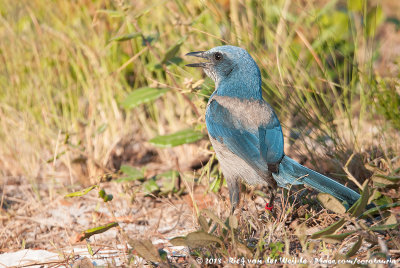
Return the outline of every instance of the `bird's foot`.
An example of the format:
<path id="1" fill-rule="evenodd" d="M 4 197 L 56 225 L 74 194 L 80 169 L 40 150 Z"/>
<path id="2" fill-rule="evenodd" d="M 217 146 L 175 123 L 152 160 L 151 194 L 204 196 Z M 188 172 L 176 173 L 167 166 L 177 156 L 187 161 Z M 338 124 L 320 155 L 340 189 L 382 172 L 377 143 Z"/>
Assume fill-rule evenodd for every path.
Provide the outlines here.
<path id="1" fill-rule="evenodd" d="M 272 212 L 273 208 L 273 204 L 272 203 L 270 204 L 271 203 L 266 203 L 265 208 L 265 210 L 267 210 L 271 212 Z"/>

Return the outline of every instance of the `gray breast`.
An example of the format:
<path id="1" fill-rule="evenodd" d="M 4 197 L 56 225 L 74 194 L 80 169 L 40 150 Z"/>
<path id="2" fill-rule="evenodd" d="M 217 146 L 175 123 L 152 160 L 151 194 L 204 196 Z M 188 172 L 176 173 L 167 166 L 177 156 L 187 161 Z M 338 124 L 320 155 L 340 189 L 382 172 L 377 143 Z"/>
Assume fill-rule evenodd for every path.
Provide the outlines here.
<path id="1" fill-rule="evenodd" d="M 238 179 L 242 179 L 246 183 L 250 185 L 268 185 L 267 180 L 268 174 L 262 174 L 265 176 L 261 177 L 251 166 L 249 166 L 246 162 L 236 155 L 229 150 L 226 146 L 210 136 L 209 136 L 212 144 L 217 156 L 223 173 L 226 179 L 231 179 L 229 180 Z M 269 176 L 272 180 L 274 179 L 270 176 Z"/>

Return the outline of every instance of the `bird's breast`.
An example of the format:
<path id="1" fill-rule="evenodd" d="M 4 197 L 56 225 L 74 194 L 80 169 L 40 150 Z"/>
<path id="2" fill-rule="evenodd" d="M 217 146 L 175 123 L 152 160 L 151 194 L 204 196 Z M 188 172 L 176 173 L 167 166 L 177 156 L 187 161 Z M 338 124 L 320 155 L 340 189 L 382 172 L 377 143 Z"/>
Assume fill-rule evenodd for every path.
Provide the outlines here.
<path id="1" fill-rule="evenodd" d="M 234 127 L 239 128 L 243 128 L 247 130 L 252 132 L 257 131 L 260 126 L 264 126 L 270 123 L 271 120 L 273 120 L 274 113 L 272 107 L 268 103 L 263 100 L 245 99 L 236 98 L 232 97 L 214 95 L 209 101 L 207 107 L 207 115 L 209 120 L 213 120 L 213 116 L 219 116 L 218 114 L 208 113 L 208 111 L 211 102 L 216 101 L 220 105 L 226 109 L 231 117 L 231 121 L 235 123 Z"/>
<path id="2" fill-rule="evenodd" d="M 252 167 L 242 159 L 238 156 L 233 153 L 222 143 L 210 136 L 210 140 L 217 155 L 218 160 L 220 164 L 222 171 L 225 177 L 229 179 L 237 178 L 241 178 L 246 184 L 253 185 L 268 185 L 269 181 L 267 177 L 268 173 L 264 173 L 265 177 L 261 177 L 259 173 Z"/>

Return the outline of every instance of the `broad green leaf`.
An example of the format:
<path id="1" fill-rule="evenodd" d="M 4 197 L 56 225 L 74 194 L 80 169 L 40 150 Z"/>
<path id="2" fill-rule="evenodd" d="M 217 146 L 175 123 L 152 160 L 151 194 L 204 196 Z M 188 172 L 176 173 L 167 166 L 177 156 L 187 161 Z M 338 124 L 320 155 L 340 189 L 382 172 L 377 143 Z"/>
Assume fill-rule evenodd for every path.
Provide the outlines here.
<path id="1" fill-rule="evenodd" d="M 369 229 L 372 231 L 386 231 L 392 229 L 394 229 L 400 226 L 400 223 L 396 223 L 398 224 L 381 225 L 375 226 L 370 227 Z"/>
<path id="2" fill-rule="evenodd" d="M 149 102 L 154 100 L 160 97 L 166 93 L 169 89 L 163 89 L 144 87 L 146 88 L 141 88 L 133 90 L 126 98 L 122 103 L 122 106 L 127 109 L 131 109 L 140 105 L 141 104 Z"/>
<path id="3" fill-rule="evenodd" d="M 343 241 L 346 237 L 356 232 L 357 231 L 352 231 L 350 232 L 338 234 L 335 234 L 325 235 L 321 237 L 324 241 L 331 243 L 335 243 Z"/>
<path id="4" fill-rule="evenodd" d="M 144 178 L 144 176 L 143 171 L 137 169 L 133 167 L 126 165 L 122 165 L 120 169 L 123 173 L 123 174 L 127 176 L 117 179 L 116 182 L 120 182 L 131 181 Z"/>
<path id="5" fill-rule="evenodd" d="M 130 40 L 141 36 L 141 33 L 139 32 L 135 32 L 131 33 L 119 36 L 114 37 L 109 40 L 109 42 L 115 41 L 120 42 Z"/>
<path id="6" fill-rule="evenodd" d="M 65 197 L 77 197 L 85 195 L 89 192 L 95 188 L 99 187 L 97 186 L 99 185 L 94 185 L 92 186 L 91 186 L 83 190 L 75 192 L 65 195 Z"/>
<path id="7" fill-rule="evenodd" d="M 110 229 L 111 228 L 118 226 L 118 224 L 117 222 L 113 222 L 102 226 L 97 227 L 86 230 L 82 233 L 79 239 L 81 241 L 90 237 L 93 235 L 102 233 Z"/>
<path id="8" fill-rule="evenodd" d="M 196 142 L 205 136 L 200 132 L 189 129 L 186 130 L 178 131 L 178 132 L 171 134 L 168 135 L 158 136 L 150 140 L 149 142 L 154 145 L 159 147 L 164 148 L 172 147 L 184 144 Z"/>
<path id="9" fill-rule="evenodd" d="M 319 193 L 317 197 L 319 201 L 323 204 L 324 207 L 338 214 L 343 214 L 346 212 L 346 208 L 343 206 L 341 202 L 331 195 L 326 193 Z"/>
<path id="10" fill-rule="evenodd" d="M 160 190 L 160 189 L 156 182 L 154 178 L 152 178 L 143 183 L 142 188 L 143 186 L 144 192 L 146 192 L 148 194 L 155 192 Z"/>
<path id="11" fill-rule="evenodd" d="M 185 35 L 184 37 L 180 39 L 177 43 L 168 49 L 163 58 L 161 62 L 161 64 L 164 64 L 175 56 L 178 52 L 180 48 L 180 47 L 186 39 L 187 38 Z"/>
<path id="12" fill-rule="evenodd" d="M 357 241 L 358 242 L 354 243 L 350 250 L 346 253 L 346 257 L 348 258 L 351 257 L 357 253 L 357 252 L 360 248 L 362 244 L 363 239 L 362 236 L 360 236 Z"/>
<path id="13" fill-rule="evenodd" d="M 129 243 L 132 247 L 137 253 L 138 255 L 146 260 L 154 262 L 160 262 L 161 260 L 159 253 L 157 249 L 152 243 L 150 240 L 138 240 L 132 239 L 128 241 L 130 242 Z"/>
<path id="14" fill-rule="evenodd" d="M 332 234 L 341 227 L 345 223 L 345 219 L 343 218 L 342 217 L 339 221 L 331 225 L 326 228 L 315 233 L 311 235 L 311 238 L 314 239 L 331 234 Z"/>

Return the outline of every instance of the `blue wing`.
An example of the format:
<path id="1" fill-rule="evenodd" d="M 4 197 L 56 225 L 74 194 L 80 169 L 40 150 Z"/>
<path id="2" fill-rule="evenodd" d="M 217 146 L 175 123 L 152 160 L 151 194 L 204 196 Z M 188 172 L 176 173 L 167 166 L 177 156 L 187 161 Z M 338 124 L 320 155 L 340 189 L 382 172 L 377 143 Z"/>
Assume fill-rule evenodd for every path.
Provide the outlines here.
<path id="1" fill-rule="evenodd" d="M 254 168 L 263 172 L 267 171 L 267 164 L 273 164 L 279 162 L 283 156 L 283 138 L 280 124 L 275 114 L 270 107 L 266 105 L 259 112 L 258 116 L 270 116 L 269 120 L 264 124 L 250 128 L 239 118 L 235 117 L 231 111 L 220 104 L 215 100 L 211 100 L 207 109 L 206 118 L 207 128 L 210 135 L 226 146 L 230 150 L 245 161 Z M 271 110 L 262 110 L 270 108 Z M 249 115 L 243 114 L 244 117 Z"/>

